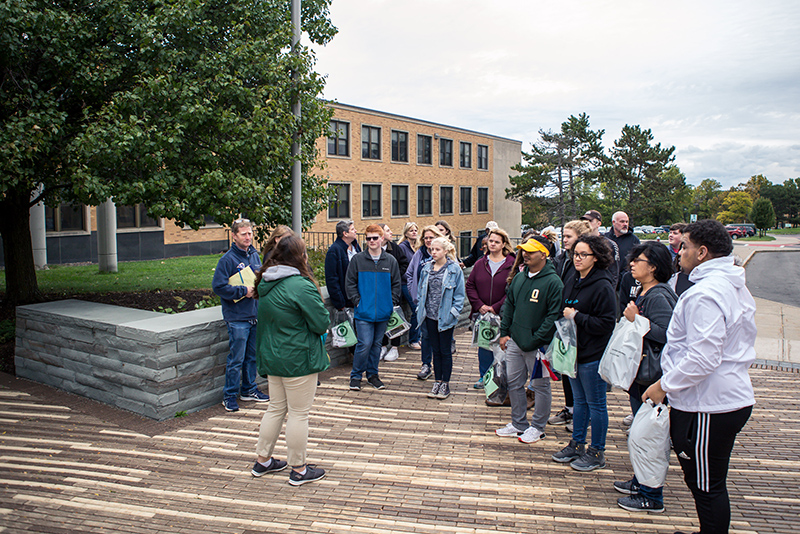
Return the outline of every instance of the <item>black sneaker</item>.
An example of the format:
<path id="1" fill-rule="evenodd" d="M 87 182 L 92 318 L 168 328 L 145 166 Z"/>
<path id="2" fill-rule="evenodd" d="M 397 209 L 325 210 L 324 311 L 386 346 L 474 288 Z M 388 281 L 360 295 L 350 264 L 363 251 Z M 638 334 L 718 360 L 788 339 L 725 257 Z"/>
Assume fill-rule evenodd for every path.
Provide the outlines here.
<path id="1" fill-rule="evenodd" d="M 278 472 L 284 470 L 288 465 L 286 461 L 278 460 L 272 457 L 269 464 L 265 466 L 265 465 L 257 461 L 251 471 L 251 474 L 256 477 L 259 477 L 264 475 L 270 473 Z"/>
<path id="2" fill-rule="evenodd" d="M 322 479 L 325 475 L 325 471 L 324 470 L 313 465 L 307 464 L 306 467 L 306 472 L 302 475 L 293 469 L 290 474 L 288 484 L 295 486 L 299 486 L 304 484 Z"/>
<path id="3" fill-rule="evenodd" d="M 450 394 L 449 382 L 441 382 L 436 398 L 440 400 L 445 400 Z"/>
<path id="4" fill-rule="evenodd" d="M 568 445 L 558 452 L 552 455 L 553 460 L 559 463 L 569 463 L 581 457 L 585 451 L 585 444 L 577 444 L 574 440 L 570 440 Z"/>
<path id="5" fill-rule="evenodd" d="M 442 382 L 434 382 L 431 391 L 427 394 L 428 398 L 437 398 Z"/>
<path id="6" fill-rule="evenodd" d="M 573 415 L 569 412 L 568 408 L 565 407 L 555 415 L 549 418 L 548 424 L 553 425 L 563 425 L 569 423 L 572 419 Z"/>
<path id="7" fill-rule="evenodd" d="M 385 385 L 376 374 L 371 376 L 367 378 L 367 380 L 370 385 L 371 385 L 376 389 L 381 390 L 385 389 Z"/>
<path id="8" fill-rule="evenodd" d="M 349 389 L 353 391 L 360 391 L 361 389 L 361 379 L 359 378 L 351 378 L 350 380 Z"/>
<path id="9" fill-rule="evenodd" d="M 638 494 L 639 490 L 639 485 L 634 483 L 632 477 L 630 480 L 622 482 L 620 481 L 615 481 L 613 484 L 615 490 L 619 492 L 627 495 L 631 495 Z"/>
<path id="10" fill-rule="evenodd" d="M 604 451 L 593 449 L 591 446 L 586 448 L 586 452 L 579 458 L 575 460 L 570 464 L 573 469 L 583 472 L 591 471 L 597 469 L 601 469 L 605 467 Z"/>
<path id="11" fill-rule="evenodd" d="M 431 365 L 427 364 L 422 364 L 421 368 L 417 376 L 417 380 L 427 380 L 433 373 Z"/>
<path id="12" fill-rule="evenodd" d="M 617 502 L 620 507 L 628 511 L 635 512 L 641 511 L 646 512 L 659 513 L 664 512 L 664 508 L 663 504 L 647 498 L 640 494 L 636 494 L 619 498 Z"/>

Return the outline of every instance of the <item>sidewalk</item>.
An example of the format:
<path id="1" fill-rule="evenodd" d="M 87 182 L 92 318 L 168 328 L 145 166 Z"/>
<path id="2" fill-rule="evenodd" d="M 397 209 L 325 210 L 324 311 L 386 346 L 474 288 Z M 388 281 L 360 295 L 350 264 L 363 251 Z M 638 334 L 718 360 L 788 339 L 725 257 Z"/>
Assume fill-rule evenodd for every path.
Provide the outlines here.
<path id="1" fill-rule="evenodd" d="M 10 532 L 249 533 L 264 532 L 351 533 L 453 533 L 585 532 L 608 533 L 695 531 L 698 527 L 693 503 L 674 457 L 665 489 L 665 514 L 633 514 L 618 508 L 612 482 L 628 478 L 631 472 L 621 420 L 628 411 L 626 394 L 616 389 L 609 396 L 608 468 L 582 474 L 549 458 L 570 439 L 563 427 L 548 427 L 546 439 L 530 446 L 492 433 L 510 420 L 510 408 L 486 408 L 482 393 L 471 388 L 477 376 L 477 355 L 468 345 L 469 333 L 462 331 L 458 334 L 451 398 L 441 401 L 426 398 L 432 383 L 416 381 L 420 353 L 403 351 L 399 360 L 380 365 L 387 390 L 348 391 L 348 369 L 341 367 L 324 372 L 310 420 L 309 461 L 328 470 L 326 479 L 296 489 L 287 484 L 288 471 L 255 479 L 250 474 L 260 419 L 267 407 L 245 402 L 242 411 L 230 415 L 219 406 L 161 424 L 28 381 L 0 374 L 0 531 Z M 794 532 L 800 498 L 800 451 L 795 445 L 800 434 L 800 401 L 796 394 L 797 372 L 757 367 L 751 370 L 758 403 L 734 450 L 729 478 L 733 534 Z M 564 403 L 560 385 L 553 386 L 553 411 Z M 275 455 L 285 459 L 285 442 L 280 438 Z"/>

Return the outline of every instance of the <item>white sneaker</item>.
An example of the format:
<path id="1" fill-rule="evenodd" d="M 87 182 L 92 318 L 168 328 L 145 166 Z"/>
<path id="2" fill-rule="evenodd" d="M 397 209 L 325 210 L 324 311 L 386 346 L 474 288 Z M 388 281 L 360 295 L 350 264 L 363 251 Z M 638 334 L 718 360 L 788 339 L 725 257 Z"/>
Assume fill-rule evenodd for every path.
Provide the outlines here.
<path id="1" fill-rule="evenodd" d="M 399 357 L 399 353 L 397 348 L 395 347 L 391 347 L 385 355 L 384 360 L 388 362 L 397 360 Z"/>
<path id="2" fill-rule="evenodd" d="M 536 442 L 544 438 L 546 434 L 532 426 L 530 426 L 518 437 L 519 441 L 528 444 Z"/>
<path id="3" fill-rule="evenodd" d="M 634 414 L 630 414 L 623 418 L 623 425 L 627 426 L 631 426 L 633 422 L 634 418 Z"/>
<path id="4" fill-rule="evenodd" d="M 388 346 L 382 346 L 381 349 L 379 360 L 384 360 L 386 355 L 387 354 L 389 350 Z"/>
<path id="5" fill-rule="evenodd" d="M 513 423 L 509 423 L 504 427 L 496 430 L 495 432 L 497 436 L 504 437 L 517 437 L 523 433 L 521 432 L 514 427 Z"/>

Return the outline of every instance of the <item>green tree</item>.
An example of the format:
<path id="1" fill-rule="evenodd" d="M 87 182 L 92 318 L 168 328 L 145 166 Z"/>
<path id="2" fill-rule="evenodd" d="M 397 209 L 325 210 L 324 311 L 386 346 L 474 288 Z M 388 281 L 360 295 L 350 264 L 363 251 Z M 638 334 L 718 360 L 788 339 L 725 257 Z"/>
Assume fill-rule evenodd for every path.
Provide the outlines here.
<path id="1" fill-rule="evenodd" d="M 754 202 L 760 197 L 760 190 L 766 186 L 772 185 L 770 181 L 763 175 L 759 174 L 760 175 L 753 175 L 745 184 L 739 184 L 739 188 L 749 194 Z"/>
<path id="2" fill-rule="evenodd" d="M 750 213 L 753 203 L 752 199 L 749 194 L 743 191 L 730 191 L 722 204 L 723 211 L 718 214 L 717 219 L 724 224 L 742 222 L 746 222 L 747 218 Z"/>
<path id="3" fill-rule="evenodd" d="M 556 222 L 563 224 L 567 219 L 577 217 L 580 197 L 591 187 L 591 183 L 603 163 L 602 130 L 594 131 L 590 129 L 589 117 L 584 112 L 577 117 L 571 116 L 562 124 L 559 132 L 539 130 L 541 140 L 533 144 L 531 152 L 523 152 L 523 162 L 512 168 L 520 174 L 509 177 L 513 187 L 506 190 L 506 197 L 521 202 L 523 209 L 523 219 L 527 224 L 536 225 L 547 222 Z"/>
<path id="4" fill-rule="evenodd" d="M 658 226 L 688 219 L 687 215 L 691 204 L 691 191 L 686 182 L 685 176 L 676 165 L 671 165 L 656 177 L 648 178 L 643 185 L 643 190 L 647 192 L 636 202 L 639 218 L 635 219 L 636 224 L 649 224 Z"/>
<path id="5" fill-rule="evenodd" d="M 697 214 L 698 219 L 708 219 L 713 218 L 716 214 L 713 203 L 715 198 L 719 193 L 721 189 L 721 183 L 713 179 L 704 179 L 694 190 L 692 194 L 692 207 L 693 213 Z"/>
<path id="6" fill-rule="evenodd" d="M 260 227 L 290 222 L 290 169 L 294 161 L 291 151 L 292 137 L 297 134 L 302 153 L 305 222 L 310 222 L 325 201 L 324 181 L 311 173 L 317 161 L 315 141 L 327 131 L 330 111 L 318 97 L 324 80 L 313 71 L 313 54 L 303 46 L 291 51 L 292 33 L 289 4 L 286 0 L 228 0 L 153 2 L 142 0 L 110 0 L 106 2 L 17 0 L 0 2 L 0 68 L 0 117 L 3 127 L 0 133 L 0 223 L 6 266 L 6 303 L 32 302 L 38 294 L 29 230 L 29 207 L 41 200 L 51 206 L 63 201 L 97 204 L 111 197 L 119 204 L 145 203 L 151 216 L 164 216 L 197 229 L 206 215 L 225 222 L 243 213 Z M 326 44 L 337 32 L 328 19 L 329 0 L 303 1 L 302 25 L 313 43 Z M 299 99 L 304 113 L 299 121 L 291 114 L 292 104 Z M 44 190 L 34 199 L 31 194 L 41 185 Z"/>
<path id="7" fill-rule="evenodd" d="M 767 185 L 763 186 L 760 190 L 760 194 L 763 198 L 767 198 L 772 202 L 776 216 L 777 222 L 783 223 L 800 224 L 800 218 L 798 215 L 800 212 L 800 177 L 792 180 L 786 180 L 783 184 Z"/>
<path id="8" fill-rule="evenodd" d="M 760 235 L 764 237 L 766 230 L 774 227 L 776 218 L 773 206 L 770 200 L 766 198 L 758 198 L 753 204 L 750 215 L 750 219 L 759 231 Z"/>
<path id="9" fill-rule="evenodd" d="M 641 221 L 645 217 L 644 201 L 649 192 L 647 186 L 657 182 L 659 177 L 674 160 L 675 147 L 662 148 L 660 143 L 651 146 L 654 137 L 650 129 L 643 130 L 639 125 L 634 126 L 624 125 L 620 138 L 615 141 L 611 151 L 611 165 L 607 167 L 604 173 L 604 185 L 606 196 L 617 202 L 617 209 L 624 209 L 634 221 Z"/>

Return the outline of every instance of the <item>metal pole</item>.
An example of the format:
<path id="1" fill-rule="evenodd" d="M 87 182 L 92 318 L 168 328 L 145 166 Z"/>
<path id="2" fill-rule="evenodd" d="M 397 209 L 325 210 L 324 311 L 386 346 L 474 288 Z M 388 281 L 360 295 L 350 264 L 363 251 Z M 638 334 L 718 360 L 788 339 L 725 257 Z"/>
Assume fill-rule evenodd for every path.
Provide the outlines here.
<path id="1" fill-rule="evenodd" d="M 295 132 L 292 147 L 292 155 L 294 159 L 292 170 L 292 229 L 297 235 L 302 236 L 302 198 L 301 175 L 301 164 L 300 159 L 301 151 L 298 132 Z M 291 17 L 293 28 L 292 49 L 294 54 L 299 54 L 299 47 L 301 36 L 301 0 L 292 0 L 291 5 Z M 296 94 L 296 99 L 293 105 L 292 111 L 296 121 L 296 125 L 299 130 L 301 115 L 300 97 Z M 295 71 L 292 76 L 295 81 L 299 78 L 299 73 Z"/>

